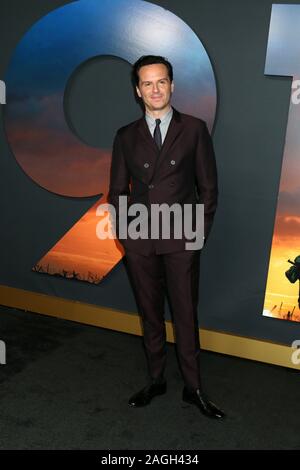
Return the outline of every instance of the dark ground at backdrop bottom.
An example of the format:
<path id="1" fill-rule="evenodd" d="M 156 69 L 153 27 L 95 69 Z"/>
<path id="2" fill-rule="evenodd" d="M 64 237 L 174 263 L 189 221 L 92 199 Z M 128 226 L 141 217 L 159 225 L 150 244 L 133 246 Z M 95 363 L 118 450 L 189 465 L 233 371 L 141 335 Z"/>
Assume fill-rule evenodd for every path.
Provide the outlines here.
<path id="1" fill-rule="evenodd" d="M 300 376 L 298 371 L 268 365 L 203 351 L 201 358 L 203 380 L 210 398 L 223 408 L 228 415 L 225 421 L 214 421 L 201 415 L 195 407 L 182 403 L 181 396 L 183 383 L 178 366 L 175 346 L 169 343 L 166 374 L 168 390 L 166 395 L 155 398 L 148 407 L 133 410 L 127 406 L 127 400 L 135 392 L 144 386 L 146 377 L 144 352 L 141 337 L 121 333 L 21 311 L 0 306 L 0 339 L 6 341 L 7 363 L 0 366 L 0 449 L 206 449 L 300 449 L 299 417 L 300 413 Z"/>

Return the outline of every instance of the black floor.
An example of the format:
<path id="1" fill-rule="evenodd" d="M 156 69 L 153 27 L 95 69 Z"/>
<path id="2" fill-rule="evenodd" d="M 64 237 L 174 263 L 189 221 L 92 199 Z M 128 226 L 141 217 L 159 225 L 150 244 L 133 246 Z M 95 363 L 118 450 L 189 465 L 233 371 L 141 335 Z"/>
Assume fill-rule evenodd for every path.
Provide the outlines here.
<path id="1" fill-rule="evenodd" d="M 0 365 L 0 449 L 176 449 L 300 449 L 299 419 L 300 413 L 300 374 L 296 371 L 202 351 L 202 377 L 210 398 L 223 408 L 228 416 L 224 422 L 213 421 L 201 415 L 197 409 L 181 402 L 182 381 L 174 345 L 168 343 L 168 359 L 166 373 L 168 391 L 166 395 L 155 398 L 149 406 L 139 409 L 132 409 L 127 406 L 127 399 L 146 384 L 146 367 L 142 338 L 130 335 L 20 311 L 0 306 L 0 340 L 5 341 L 7 350 L 6 365 Z"/>

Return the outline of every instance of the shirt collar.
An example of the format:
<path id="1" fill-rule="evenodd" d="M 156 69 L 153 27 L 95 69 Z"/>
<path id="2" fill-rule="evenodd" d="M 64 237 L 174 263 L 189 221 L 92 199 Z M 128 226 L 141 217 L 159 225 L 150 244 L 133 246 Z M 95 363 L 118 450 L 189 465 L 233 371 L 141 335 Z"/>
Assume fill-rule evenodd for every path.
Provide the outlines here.
<path id="1" fill-rule="evenodd" d="M 161 117 L 160 116 L 161 123 L 162 125 L 162 123 L 170 118 L 171 118 L 172 114 L 173 114 L 173 110 L 172 105 L 169 110 Z M 154 119 L 151 115 L 146 112 L 145 111 L 145 116 L 146 120 L 152 124 L 155 124 L 155 117 Z"/>

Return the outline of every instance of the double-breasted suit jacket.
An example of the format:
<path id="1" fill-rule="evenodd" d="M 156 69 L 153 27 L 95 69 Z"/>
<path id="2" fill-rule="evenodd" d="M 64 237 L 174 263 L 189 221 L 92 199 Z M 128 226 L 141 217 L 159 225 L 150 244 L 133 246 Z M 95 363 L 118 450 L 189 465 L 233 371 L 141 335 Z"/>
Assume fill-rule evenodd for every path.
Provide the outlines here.
<path id="1" fill-rule="evenodd" d="M 212 225 L 217 205 L 218 195 L 218 188 L 216 164 L 212 141 L 205 122 L 198 118 L 179 112 L 173 106 L 173 113 L 162 148 L 159 150 L 151 134 L 144 116 L 137 120 L 119 129 L 116 134 L 113 145 L 108 202 L 114 206 L 118 217 L 119 195 L 127 196 L 128 206 L 135 203 L 143 203 L 149 208 L 151 204 L 161 204 L 166 203 L 170 206 L 175 203 L 184 204 L 193 204 L 200 203 L 204 204 L 204 234 L 206 243 Z M 172 238 L 163 240 L 160 233 L 159 239 L 133 239 L 129 238 L 120 240 L 124 248 L 145 255 L 155 252 L 160 254 L 186 250 L 185 243 L 191 240 L 185 239 L 184 231 L 181 239 Z"/>

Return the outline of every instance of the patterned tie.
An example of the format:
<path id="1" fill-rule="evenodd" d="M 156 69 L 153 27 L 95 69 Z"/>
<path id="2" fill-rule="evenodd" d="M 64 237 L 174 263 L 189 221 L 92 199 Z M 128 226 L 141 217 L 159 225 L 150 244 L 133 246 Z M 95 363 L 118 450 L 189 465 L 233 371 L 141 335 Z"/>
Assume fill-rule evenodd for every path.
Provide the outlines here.
<path id="1" fill-rule="evenodd" d="M 154 134 L 153 136 L 155 141 L 157 145 L 159 150 L 161 149 L 162 145 L 162 138 L 161 134 L 160 127 L 161 120 L 159 119 L 155 119 L 156 123 L 156 128 L 155 126 Z"/>

